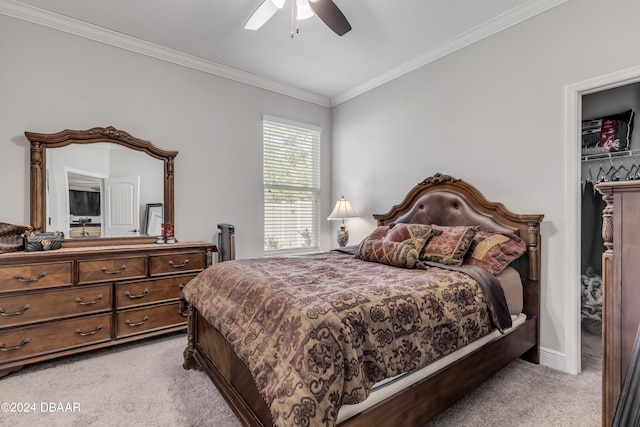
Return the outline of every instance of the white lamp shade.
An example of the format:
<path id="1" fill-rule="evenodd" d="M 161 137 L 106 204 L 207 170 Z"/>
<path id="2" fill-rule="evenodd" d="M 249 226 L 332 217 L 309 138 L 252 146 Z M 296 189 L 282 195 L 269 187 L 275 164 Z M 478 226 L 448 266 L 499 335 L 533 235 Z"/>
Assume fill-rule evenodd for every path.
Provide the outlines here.
<path id="1" fill-rule="evenodd" d="M 278 11 L 278 7 L 271 1 L 265 0 L 252 15 L 247 22 L 244 28 L 251 30 L 258 30 L 262 26 Z"/>
<path id="2" fill-rule="evenodd" d="M 298 20 L 302 20 L 307 19 L 313 16 L 315 14 L 314 13 L 309 4 L 308 0 L 296 0 L 296 8 L 297 10 L 296 15 L 296 19 Z"/>
<path id="3" fill-rule="evenodd" d="M 327 220 L 340 220 L 346 218 L 354 218 L 358 217 L 358 215 L 351 206 L 349 201 L 342 196 L 340 200 L 336 204 L 334 209 L 329 216 Z"/>

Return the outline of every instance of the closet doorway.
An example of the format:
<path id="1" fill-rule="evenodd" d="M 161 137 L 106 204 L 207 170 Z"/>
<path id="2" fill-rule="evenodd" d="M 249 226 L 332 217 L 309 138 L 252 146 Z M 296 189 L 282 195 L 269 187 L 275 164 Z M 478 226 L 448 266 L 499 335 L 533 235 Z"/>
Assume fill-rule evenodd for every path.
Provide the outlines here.
<path id="1" fill-rule="evenodd" d="M 628 68 L 574 83 L 565 86 L 565 179 L 564 184 L 566 200 L 566 215 L 567 221 L 565 231 L 567 256 L 565 257 L 566 267 L 563 282 L 569 284 L 566 288 L 567 293 L 566 318 L 564 333 L 565 346 L 562 360 L 556 361 L 563 363 L 556 366 L 563 371 L 576 374 L 581 372 L 581 343 L 582 339 L 581 312 L 581 206 L 582 202 L 581 151 L 581 128 L 583 118 L 589 118 L 583 114 L 583 98 L 602 92 L 640 82 L 640 65 Z M 635 130 L 640 135 L 640 122 Z M 553 359 L 549 358 L 549 364 L 553 364 Z"/>
<path id="2" fill-rule="evenodd" d="M 595 186 L 601 182 L 635 180 L 640 179 L 640 129 L 635 129 L 636 115 L 640 110 L 640 83 L 636 82 L 582 96 L 582 143 L 580 161 L 581 207 L 580 297 L 581 355 L 593 355 L 593 347 L 601 340 L 602 328 L 602 254 L 605 248 L 602 236 L 602 214 L 605 204 Z"/>

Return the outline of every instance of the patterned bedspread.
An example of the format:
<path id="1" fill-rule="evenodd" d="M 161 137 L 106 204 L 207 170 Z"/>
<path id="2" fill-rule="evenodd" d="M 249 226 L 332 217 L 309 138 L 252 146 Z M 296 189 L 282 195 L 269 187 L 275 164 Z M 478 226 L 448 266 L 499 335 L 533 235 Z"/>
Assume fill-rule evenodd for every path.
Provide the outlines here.
<path id="1" fill-rule="evenodd" d="M 428 266 L 423 269 L 404 269 L 360 260 L 351 255 L 333 251 L 305 256 L 236 260 L 213 265 L 188 284 L 183 291 L 183 300 L 192 305 L 227 338 L 237 354 L 249 367 L 260 392 L 269 406 L 275 426 L 334 426 L 340 405 L 362 402 L 369 395 L 372 385 L 385 378 L 420 368 L 486 334 L 493 328 L 491 307 L 506 305 L 502 291 L 502 302 L 488 304 L 485 298 L 486 288 L 463 272 Z"/>

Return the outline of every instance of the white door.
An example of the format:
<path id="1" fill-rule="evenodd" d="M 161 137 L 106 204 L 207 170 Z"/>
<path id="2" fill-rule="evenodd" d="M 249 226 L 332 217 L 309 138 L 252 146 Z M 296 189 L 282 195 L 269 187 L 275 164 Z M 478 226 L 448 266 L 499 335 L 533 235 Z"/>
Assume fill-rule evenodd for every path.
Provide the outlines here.
<path id="1" fill-rule="evenodd" d="M 106 199 L 104 217 L 104 225 L 105 237 L 128 236 L 139 234 L 140 217 L 139 206 L 139 198 L 140 176 L 130 176 L 128 177 L 122 177 L 105 179 L 105 189 Z"/>

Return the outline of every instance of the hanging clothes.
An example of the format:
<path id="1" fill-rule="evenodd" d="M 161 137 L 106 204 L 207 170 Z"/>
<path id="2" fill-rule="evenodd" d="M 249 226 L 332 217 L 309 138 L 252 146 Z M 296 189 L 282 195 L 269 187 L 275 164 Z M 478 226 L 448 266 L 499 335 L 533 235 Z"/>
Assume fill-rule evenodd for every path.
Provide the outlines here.
<path id="1" fill-rule="evenodd" d="M 582 216 L 581 247 L 581 274 L 587 274 L 589 267 L 591 272 L 601 276 L 602 273 L 602 255 L 605 249 L 602 234 L 602 212 L 606 205 L 600 194 L 594 187 L 593 182 L 586 182 L 583 186 L 582 202 L 581 211 Z"/>

